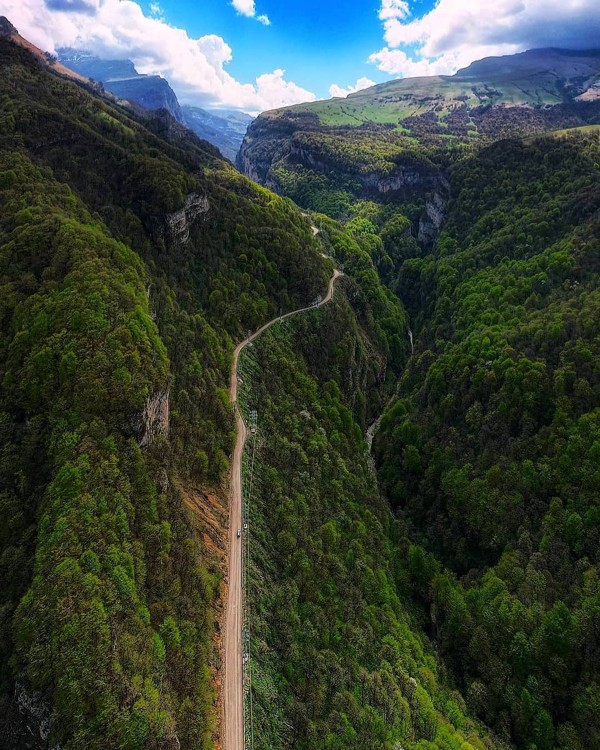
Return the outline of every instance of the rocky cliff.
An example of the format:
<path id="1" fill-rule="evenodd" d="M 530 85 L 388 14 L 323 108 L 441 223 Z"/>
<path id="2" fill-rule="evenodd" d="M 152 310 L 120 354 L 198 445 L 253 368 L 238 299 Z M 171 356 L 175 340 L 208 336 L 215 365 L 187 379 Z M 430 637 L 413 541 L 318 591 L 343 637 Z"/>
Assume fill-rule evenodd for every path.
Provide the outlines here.
<path id="1" fill-rule="evenodd" d="M 439 228 L 447 187 L 444 176 L 453 162 L 496 140 L 538 134 L 600 122 L 600 52 L 545 49 L 515 55 L 482 60 L 452 76 L 438 76 L 390 81 L 342 98 L 314 102 L 262 113 L 249 127 L 236 160 L 240 170 L 254 180 L 297 201 L 301 206 L 342 218 L 352 216 L 355 202 L 362 199 L 417 205 L 423 210 L 418 233 L 424 242 L 430 242 Z"/>

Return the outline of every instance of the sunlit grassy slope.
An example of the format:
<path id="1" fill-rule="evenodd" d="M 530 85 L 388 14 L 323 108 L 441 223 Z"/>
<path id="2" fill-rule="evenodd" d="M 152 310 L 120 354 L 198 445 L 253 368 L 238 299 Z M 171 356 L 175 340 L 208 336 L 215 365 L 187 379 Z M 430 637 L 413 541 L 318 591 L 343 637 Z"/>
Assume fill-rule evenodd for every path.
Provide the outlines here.
<path id="1" fill-rule="evenodd" d="M 535 107 L 558 104 L 585 96 L 588 91 L 596 91 L 600 80 L 600 51 L 579 52 L 546 49 L 532 51 L 504 58 L 489 58 L 476 62 L 452 76 L 441 76 L 399 79 L 365 89 L 347 97 L 300 105 L 290 108 L 297 112 L 308 111 L 318 115 L 322 124 L 337 126 L 360 125 L 368 121 L 383 124 L 398 123 L 407 118 L 434 111 L 441 120 L 455 109 L 466 104 L 469 109 L 491 104 L 496 105 Z"/>

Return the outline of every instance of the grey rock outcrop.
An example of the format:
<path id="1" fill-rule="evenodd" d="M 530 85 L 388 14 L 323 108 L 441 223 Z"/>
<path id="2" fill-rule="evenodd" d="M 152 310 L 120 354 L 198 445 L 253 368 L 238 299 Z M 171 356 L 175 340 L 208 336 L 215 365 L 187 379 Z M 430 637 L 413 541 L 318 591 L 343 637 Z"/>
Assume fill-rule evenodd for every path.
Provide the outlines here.
<path id="1" fill-rule="evenodd" d="M 42 693 L 31 689 L 23 678 L 19 678 L 16 682 L 12 701 L 4 720 L 3 730 L 0 734 L 0 746 L 20 750 L 61 750 L 61 745 L 51 743 L 52 721 L 52 714 L 50 705 Z"/>
<path id="2" fill-rule="evenodd" d="M 188 242 L 190 238 L 190 228 L 199 217 L 208 212 L 210 207 L 207 197 L 196 193 L 191 193 L 186 198 L 183 208 L 166 216 L 169 237 L 173 241 L 184 243 Z"/>
<path id="3" fill-rule="evenodd" d="M 12 36 L 18 34 L 18 30 L 14 26 L 5 16 L 0 16 L 0 37 L 10 38 Z"/>
<path id="4" fill-rule="evenodd" d="M 436 241 L 439 235 L 440 228 L 444 220 L 447 201 L 446 195 L 441 192 L 436 191 L 426 203 L 426 208 L 425 215 L 420 219 L 418 237 L 419 242 L 429 244 Z"/>
<path id="5" fill-rule="evenodd" d="M 150 445 L 159 436 L 168 438 L 169 434 L 169 390 L 167 389 L 162 391 L 158 391 L 148 398 L 139 421 L 139 431 L 141 434 L 141 438 L 139 442 L 142 447 Z"/>
<path id="6" fill-rule="evenodd" d="M 368 189 L 375 190 L 383 195 L 413 187 L 420 188 L 434 187 L 439 178 L 437 174 L 429 174 L 410 167 L 400 166 L 394 170 L 392 174 L 385 176 L 385 177 L 375 173 L 359 177 L 362 183 Z"/>

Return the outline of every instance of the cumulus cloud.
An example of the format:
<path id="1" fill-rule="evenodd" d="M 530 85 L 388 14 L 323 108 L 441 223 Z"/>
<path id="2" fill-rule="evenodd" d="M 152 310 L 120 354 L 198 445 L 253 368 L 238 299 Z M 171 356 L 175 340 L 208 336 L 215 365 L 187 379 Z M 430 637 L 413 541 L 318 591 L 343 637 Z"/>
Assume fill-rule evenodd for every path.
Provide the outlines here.
<path id="1" fill-rule="evenodd" d="M 250 18 L 254 18 L 265 26 L 270 26 L 271 22 L 269 18 L 266 14 L 257 15 L 257 13 L 254 0 L 232 0 L 231 4 L 239 14 Z"/>
<path id="2" fill-rule="evenodd" d="M 409 4 L 401 0 L 381 0 L 379 17 L 383 22 L 385 46 L 370 56 L 369 61 L 388 73 L 404 76 L 442 74 L 449 74 L 477 59 L 490 55 L 509 54 L 527 49 L 543 47 L 559 47 L 580 49 L 597 47 L 600 36 L 600 2 L 596 0 L 493 0 L 439 0 L 431 11 L 418 18 L 411 17 Z"/>
<path id="3" fill-rule="evenodd" d="M 164 11 L 158 2 L 152 2 L 149 7 L 150 7 L 151 16 L 160 20 L 165 21 L 165 15 Z"/>
<path id="4" fill-rule="evenodd" d="M 332 84 L 329 89 L 329 93 L 331 97 L 345 97 L 349 94 L 362 90 L 371 86 L 375 85 L 375 82 L 366 77 L 363 77 L 358 79 L 354 86 L 349 86 L 344 89 L 336 84 Z"/>
<path id="5" fill-rule="evenodd" d="M 58 48 L 67 46 L 86 50 L 105 58 L 132 59 L 140 73 L 159 74 L 167 78 L 183 103 L 242 109 L 253 113 L 315 99 L 314 94 L 284 79 L 284 71 L 278 70 L 259 76 L 254 83 L 242 83 L 231 76 L 225 68 L 232 58 L 232 50 L 222 37 L 210 34 L 194 40 L 186 31 L 168 25 L 160 13 L 155 11 L 149 16 L 145 15 L 140 5 L 132 0 L 2 0 L 3 12 L 24 36 L 43 49 L 53 52 Z"/>
<path id="6" fill-rule="evenodd" d="M 379 18 L 384 21 L 387 21 L 393 19 L 400 19 L 408 17 L 410 14 L 409 5 L 406 0 L 382 0 L 379 12 Z"/>
<path id="7" fill-rule="evenodd" d="M 96 0 L 47 0 L 47 4 L 48 8 L 55 10 L 69 12 L 78 12 L 93 13 L 97 11 L 98 3 Z"/>
<path id="8" fill-rule="evenodd" d="M 255 4 L 254 0 L 232 0 L 232 4 L 233 6 L 239 14 L 244 15 L 248 17 L 253 17 L 256 11 L 255 8 Z"/>
<path id="9" fill-rule="evenodd" d="M 287 106 L 293 102 L 299 102 L 314 101 L 316 97 L 311 93 L 306 91 L 293 82 L 287 81 L 284 78 L 285 71 L 282 69 L 278 69 L 271 73 L 263 74 L 256 79 L 256 84 L 257 94 L 260 100 L 269 103 L 269 108 L 276 108 Z M 264 111 L 268 107 L 262 107 Z"/>

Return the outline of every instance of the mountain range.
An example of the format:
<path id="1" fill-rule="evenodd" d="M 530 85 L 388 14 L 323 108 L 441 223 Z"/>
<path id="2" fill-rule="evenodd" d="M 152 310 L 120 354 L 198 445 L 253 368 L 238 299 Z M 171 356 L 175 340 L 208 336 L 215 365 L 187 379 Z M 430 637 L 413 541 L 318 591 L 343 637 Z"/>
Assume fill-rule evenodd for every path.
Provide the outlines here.
<path id="1" fill-rule="evenodd" d="M 247 127 L 253 117 L 242 112 L 226 111 L 210 111 L 190 105 L 180 105 L 178 98 L 166 79 L 158 75 L 144 75 L 138 73 L 132 60 L 106 60 L 82 51 L 68 48 L 60 48 L 57 52 L 59 62 L 67 67 L 83 76 L 99 82 L 119 99 L 128 101 L 149 110 L 165 109 L 179 122 L 187 126 L 200 137 L 216 146 L 224 156 L 234 162 Z"/>
<path id="2" fill-rule="evenodd" d="M 344 99 L 337 99 L 285 108 L 290 112 L 306 112 L 317 115 L 321 124 L 355 126 L 368 122 L 396 125 L 408 119 L 434 113 L 442 126 L 453 112 L 466 110 L 477 117 L 471 124 L 476 131 L 478 111 L 487 106 L 520 107 L 528 109 L 543 109 L 547 107 L 600 100 L 600 50 L 576 51 L 549 48 L 531 50 L 513 55 L 487 58 L 475 62 L 451 76 L 438 76 L 397 79 L 350 94 Z"/>
<path id="3" fill-rule="evenodd" d="M 501 138 L 539 134 L 559 129 L 584 126 L 600 122 L 600 51 L 541 49 L 504 57 L 488 58 L 474 63 L 452 76 L 409 78 L 383 83 L 341 98 L 298 105 L 262 113 L 250 126 L 238 156 L 238 166 L 246 175 L 276 191 L 288 195 L 303 206 L 344 217 L 357 198 L 391 199 L 430 205 L 431 220 L 438 222 L 436 207 L 444 190 L 443 174 L 450 161 Z"/>

